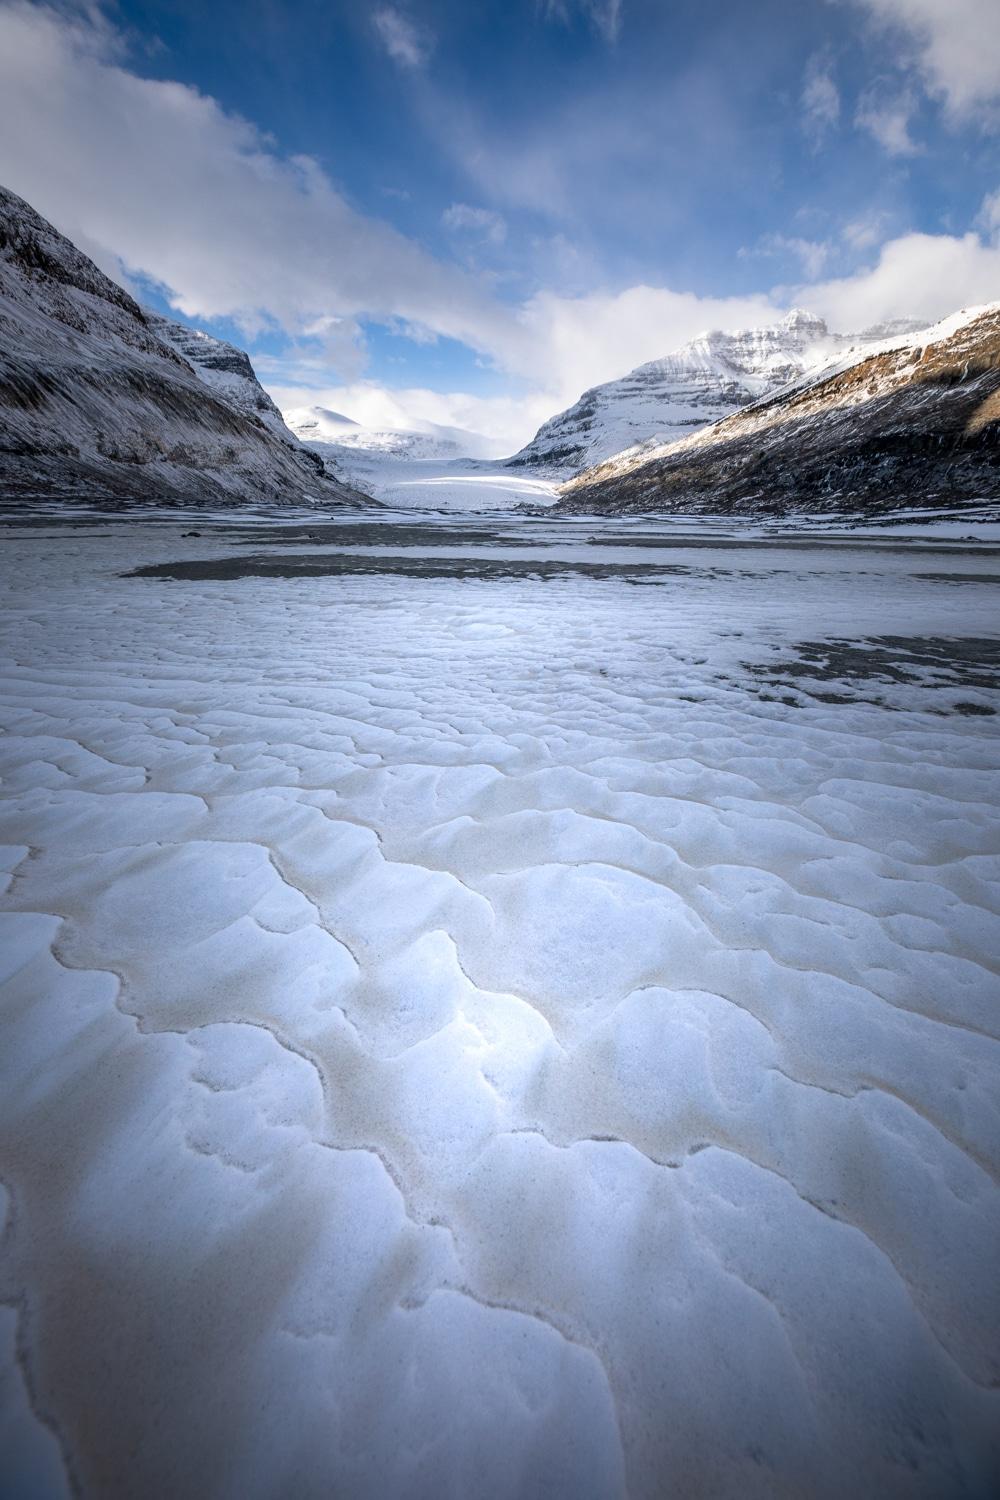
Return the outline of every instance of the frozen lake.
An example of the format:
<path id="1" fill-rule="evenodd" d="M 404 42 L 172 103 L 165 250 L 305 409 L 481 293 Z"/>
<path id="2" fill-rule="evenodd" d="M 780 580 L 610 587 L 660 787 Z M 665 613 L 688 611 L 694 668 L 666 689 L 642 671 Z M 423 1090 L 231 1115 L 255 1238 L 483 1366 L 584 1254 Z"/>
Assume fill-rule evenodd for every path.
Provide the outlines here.
<path id="1" fill-rule="evenodd" d="M 975 530 L 861 535 L 456 513 L 430 521 L 413 515 L 8 524 L 3 531 L 2 940 L 0 1432 L 16 1496 L 380 1497 L 619 1497 L 988 1496 L 998 1487 L 1000 1416 L 1000 547 Z"/>

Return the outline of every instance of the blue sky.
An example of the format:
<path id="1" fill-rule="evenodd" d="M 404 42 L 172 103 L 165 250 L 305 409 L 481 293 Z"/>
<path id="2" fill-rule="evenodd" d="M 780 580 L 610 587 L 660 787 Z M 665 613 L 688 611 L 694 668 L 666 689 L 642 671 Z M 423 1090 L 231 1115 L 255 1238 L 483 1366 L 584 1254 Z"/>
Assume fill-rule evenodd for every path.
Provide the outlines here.
<path id="1" fill-rule="evenodd" d="M 283 405 L 322 402 L 371 422 L 441 421 L 485 431 L 498 447 L 513 445 L 586 386 L 668 351 L 704 327 L 762 322 L 792 303 L 814 308 L 844 330 L 903 313 L 932 317 L 1000 294 L 1000 0 L 677 0 L 404 0 L 367 4 L 309 0 L 130 0 L 102 6 L 0 0 L 0 177 L 156 304 L 245 344 Z"/>

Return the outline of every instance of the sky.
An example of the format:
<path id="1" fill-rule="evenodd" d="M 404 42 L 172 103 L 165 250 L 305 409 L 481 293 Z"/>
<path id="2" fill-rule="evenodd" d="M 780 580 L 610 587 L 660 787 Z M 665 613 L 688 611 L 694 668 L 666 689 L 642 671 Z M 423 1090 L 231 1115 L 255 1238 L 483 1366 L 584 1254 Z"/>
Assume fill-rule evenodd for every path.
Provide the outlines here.
<path id="1" fill-rule="evenodd" d="M 846 333 L 898 316 L 929 319 L 1000 297 L 1000 0 L 391 0 L 131 0 L 47 5 L 0 0 L 0 178 L 149 304 L 244 346 L 281 408 L 324 405 L 371 426 L 456 426 L 483 435 L 488 452 L 510 452 L 588 387 L 669 352 L 708 327 L 753 327 L 800 305 Z"/>

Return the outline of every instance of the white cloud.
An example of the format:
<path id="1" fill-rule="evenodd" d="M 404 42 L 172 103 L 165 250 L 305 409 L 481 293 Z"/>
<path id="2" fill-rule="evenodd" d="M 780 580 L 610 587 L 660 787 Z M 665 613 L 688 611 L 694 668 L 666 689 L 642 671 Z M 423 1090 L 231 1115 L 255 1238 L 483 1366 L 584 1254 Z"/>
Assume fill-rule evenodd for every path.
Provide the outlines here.
<path id="1" fill-rule="evenodd" d="M 306 385 L 281 383 L 280 374 L 269 380 L 267 370 L 263 371 L 268 392 L 283 412 L 306 406 L 319 406 L 338 412 L 370 428 L 427 431 L 431 426 L 451 428 L 476 435 L 481 442 L 469 446 L 474 456 L 493 457 L 506 456 L 524 443 L 553 412 L 552 398 L 543 392 L 520 398 L 508 396 L 480 397 L 461 392 L 439 392 L 419 387 L 390 389 L 370 380 L 337 385 Z"/>
<path id="2" fill-rule="evenodd" d="M 433 49 L 433 41 L 426 28 L 417 24 L 399 10 L 390 6 L 384 6 L 374 11 L 373 24 L 389 56 L 402 67 L 416 70 L 423 67 L 428 60 Z"/>
<path id="3" fill-rule="evenodd" d="M 856 126 L 867 131 L 889 155 L 904 157 L 919 154 L 921 148 L 910 136 L 909 125 L 916 103 L 909 90 L 899 94 L 892 94 L 881 80 L 865 92 L 860 99 L 855 117 Z"/>
<path id="4" fill-rule="evenodd" d="M 977 220 L 991 242 L 995 245 L 1000 245 L 1000 188 L 984 197 Z"/>
<path id="5" fill-rule="evenodd" d="M 869 250 L 885 238 L 884 233 L 888 215 L 882 210 L 849 222 L 841 229 L 841 239 L 855 251 Z"/>
<path id="6" fill-rule="evenodd" d="M 456 231 L 470 231 L 479 235 L 495 244 L 503 244 L 507 233 L 507 224 L 503 216 L 495 211 L 462 203 L 456 203 L 449 206 L 442 215 L 442 221 L 447 228 Z"/>
<path id="7" fill-rule="evenodd" d="M 589 386 L 623 375 L 636 365 L 661 356 L 710 327 L 747 327 L 776 316 L 774 302 L 765 294 L 728 298 L 704 298 L 666 288 L 641 285 L 615 292 L 594 292 L 573 299 L 546 290 L 531 298 L 520 311 L 519 319 L 538 379 L 557 397 L 557 405 L 565 406 Z"/>
<path id="8" fill-rule="evenodd" d="M 739 251 L 741 258 L 756 256 L 770 257 L 793 256 L 800 262 L 803 274 L 812 280 L 821 273 L 829 258 L 832 250 L 831 242 L 809 240 L 801 237 L 787 236 L 777 232 L 762 237 L 753 249 Z"/>
<path id="9" fill-rule="evenodd" d="M 809 61 L 801 97 L 804 130 L 815 146 L 819 146 L 839 121 L 841 106 L 840 93 L 834 80 L 828 59 L 821 55 L 816 55 Z"/>
<path id="10" fill-rule="evenodd" d="M 581 13 L 610 46 L 618 40 L 623 20 L 623 0 L 541 0 L 541 10 L 546 19 L 568 24 L 574 13 Z"/>
<path id="11" fill-rule="evenodd" d="M 1000 246 L 989 244 L 974 232 L 958 236 L 911 233 L 891 240 L 882 247 L 875 264 L 848 277 L 786 290 L 784 294 L 792 301 L 800 300 L 827 319 L 831 326 L 842 331 L 859 331 L 875 323 L 896 317 L 915 316 L 932 322 L 964 306 L 973 306 L 996 300 L 1000 291 Z"/>
<path id="12" fill-rule="evenodd" d="M 850 0 L 865 8 L 876 24 L 895 33 L 903 45 L 899 61 L 917 67 L 929 93 L 943 101 L 950 114 L 958 121 L 977 118 L 983 123 L 996 123 L 1000 92 L 1000 3 L 996 0 Z"/>
<path id="13" fill-rule="evenodd" d="M 275 325 L 296 336 L 332 317 L 333 350 L 351 347 L 359 318 L 395 319 L 456 338 L 487 354 L 511 342 L 511 320 L 485 287 L 453 265 L 444 265 L 386 223 L 358 212 L 309 157 L 284 158 L 252 124 L 225 112 L 216 101 L 185 85 L 139 78 L 118 64 L 113 32 L 88 20 L 71 21 L 52 9 L 17 3 L 0 5 L 0 178 L 72 237 L 100 250 L 106 266 L 115 260 L 165 287 L 175 308 L 190 318 L 232 317 L 248 332 Z"/>

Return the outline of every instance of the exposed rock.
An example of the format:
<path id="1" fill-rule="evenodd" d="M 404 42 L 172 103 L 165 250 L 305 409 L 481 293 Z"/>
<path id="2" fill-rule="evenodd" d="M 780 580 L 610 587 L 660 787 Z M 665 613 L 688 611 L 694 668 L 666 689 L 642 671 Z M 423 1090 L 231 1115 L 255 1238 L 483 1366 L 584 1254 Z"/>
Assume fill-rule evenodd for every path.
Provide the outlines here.
<path id="1" fill-rule="evenodd" d="M 3 500 L 197 504 L 324 503 L 365 500 L 328 473 L 320 456 L 299 444 L 260 385 L 244 351 L 147 311 L 18 196 L 0 187 L 0 496 Z"/>
<path id="2" fill-rule="evenodd" d="M 708 331 L 667 357 L 640 366 L 626 376 L 588 390 L 575 405 L 545 423 L 530 443 L 510 460 L 510 464 L 572 474 L 628 450 L 646 450 L 682 438 L 786 386 L 790 382 L 886 335 L 914 328 L 912 321 L 851 336 L 832 334 L 822 320 L 797 308 L 772 326 L 735 332 Z"/>
<path id="3" fill-rule="evenodd" d="M 763 514 L 935 507 L 969 501 L 1000 500 L 1000 303 L 958 314 L 919 334 L 896 334 L 863 355 L 851 357 L 688 438 L 639 454 L 623 453 L 563 485 L 561 508 L 577 511 L 663 511 Z"/>

